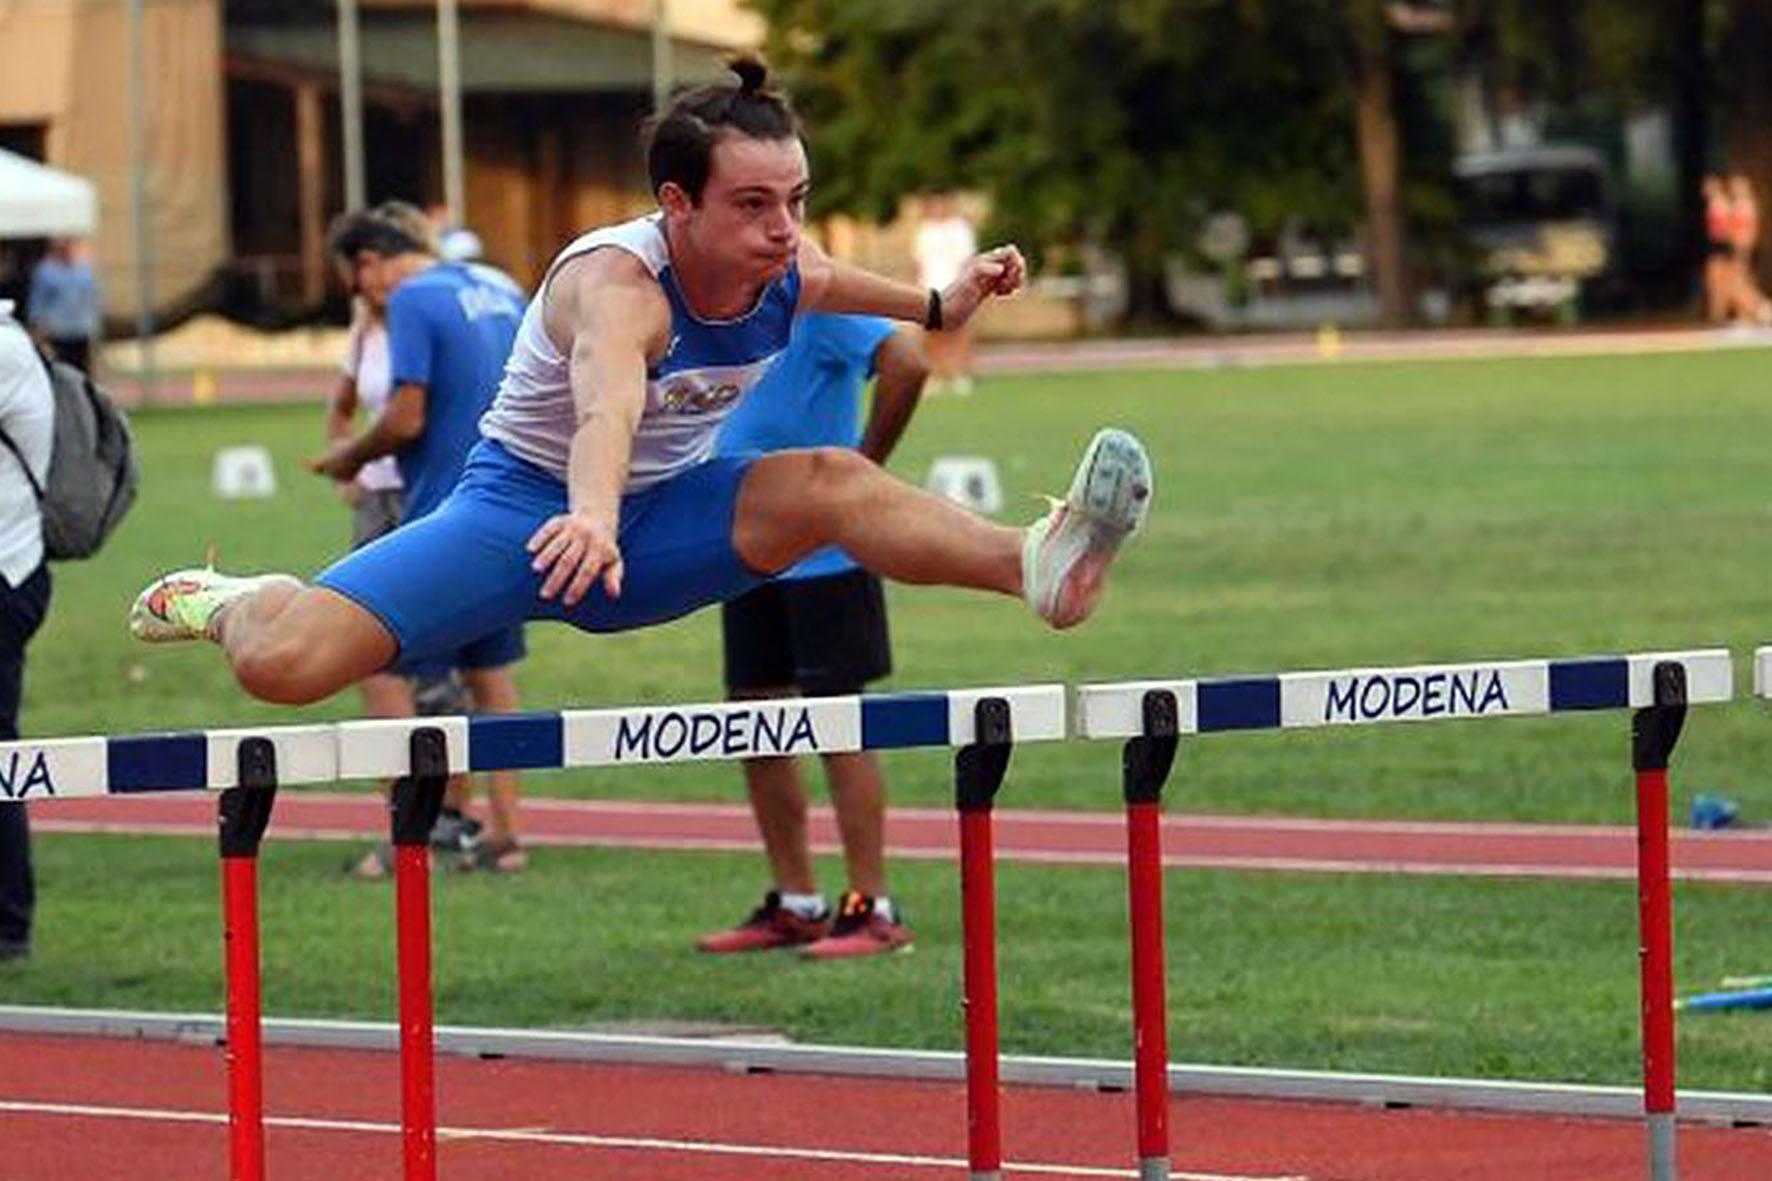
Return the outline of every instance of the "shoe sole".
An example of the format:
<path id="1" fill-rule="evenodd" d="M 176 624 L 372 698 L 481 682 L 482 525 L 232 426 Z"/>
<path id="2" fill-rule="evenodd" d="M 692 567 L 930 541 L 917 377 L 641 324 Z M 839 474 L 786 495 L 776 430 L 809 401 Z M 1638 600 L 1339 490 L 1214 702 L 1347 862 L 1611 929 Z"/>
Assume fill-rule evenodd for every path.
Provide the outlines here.
<path id="1" fill-rule="evenodd" d="M 1085 453 L 1067 497 L 1067 504 L 1112 536 L 1115 544 L 1137 530 L 1145 519 L 1153 489 L 1151 464 L 1143 446 L 1135 436 L 1116 428 L 1106 428 L 1097 432 Z"/>
<path id="2" fill-rule="evenodd" d="M 812 939 L 801 941 L 786 941 L 774 943 L 763 943 L 741 946 L 710 947 L 697 943 L 696 951 L 704 954 L 723 955 L 746 954 L 803 949 L 811 945 Z"/>
<path id="3" fill-rule="evenodd" d="M 1092 613 L 1107 572 L 1125 541 L 1141 528 L 1151 502 L 1153 483 L 1150 461 L 1142 444 L 1130 433 L 1112 427 L 1099 430 L 1086 449 L 1064 503 L 1064 510 L 1082 524 L 1085 531 L 1082 550 L 1058 588 L 1052 609 L 1040 612 L 1053 627 L 1063 630 L 1077 625 Z"/>
<path id="4" fill-rule="evenodd" d="M 865 950 L 830 952 L 820 952 L 812 950 L 815 945 L 809 945 L 802 947 L 799 954 L 804 960 L 821 961 L 912 954 L 915 950 L 916 945 L 913 941 L 889 946 L 871 946 Z"/>

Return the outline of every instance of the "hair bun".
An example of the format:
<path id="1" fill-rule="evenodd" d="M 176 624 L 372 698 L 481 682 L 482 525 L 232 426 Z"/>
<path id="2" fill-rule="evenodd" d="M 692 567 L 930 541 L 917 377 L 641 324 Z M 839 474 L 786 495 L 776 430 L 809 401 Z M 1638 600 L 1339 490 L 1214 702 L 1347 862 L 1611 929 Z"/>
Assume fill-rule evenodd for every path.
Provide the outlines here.
<path id="1" fill-rule="evenodd" d="M 762 91 L 768 75 L 768 69 L 764 62 L 755 56 L 744 55 L 732 59 L 728 64 L 731 71 L 737 75 L 740 81 L 740 93 L 744 95 L 753 95 Z"/>

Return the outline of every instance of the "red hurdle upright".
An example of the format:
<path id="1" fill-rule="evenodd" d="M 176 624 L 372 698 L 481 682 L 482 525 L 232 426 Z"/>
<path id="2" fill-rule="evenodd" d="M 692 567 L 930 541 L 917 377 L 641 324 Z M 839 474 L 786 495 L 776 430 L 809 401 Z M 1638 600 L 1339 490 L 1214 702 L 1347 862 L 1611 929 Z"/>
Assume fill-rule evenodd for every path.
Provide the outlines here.
<path id="1" fill-rule="evenodd" d="M 265 1155 L 263 1112 L 260 955 L 257 892 L 257 854 L 274 805 L 277 776 L 275 747 L 269 739 L 256 737 L 241 740 L 236 755 L 238 785 L 223 792 L 217 807 L 223 896 L 226 997 L 225 1053 L 228 1076 L 230 1181 L 264 1181 Z"/>
<path id="2" fill-rule="evenodd" d="M 969 1176 L 972 1181 L 997 1181 L 1001 1178 L 1002 1156 L 992 808 L 1012 751 L 1012 723 L 1007 700 L 989 696 L 976 702 L 974 743 L 962 746 L 956 755 L 956 803 L 959 813 L 963 921 Z"/>
<path id="3" fill-rule="evenodd" d="M 1636 773 L 1641 992 L 1644 1076 L 1644 1101 L 1648 1143 L 1650 1181 L 1673 1181 L 1676 1175 L 1675 1139 L 1676 1071 L 1669 838 L 1668 764 L 1682 728 L 1688 699 L 1685 667 L 1664 661 L 1653 667 L 1653 704 L 1632 714 L 1633 764 Z"/>
<path id="4" fill-rule="evenodd" d="M 1165 1181 L 1170 1175 L 1168 1054 L 1161 817 L 1161 794 L 1178 746 L 1178 709 L 1174 693 L 1164 690 L 1149 690 L 1142 698 L 1142 734 L 1127 741 L 1123 750 L 1123 791 L 1127 818 L 1129 907 L 1130 913 L 1137 1140 L 1140 1181 Z"/>
<path id="5" fill-rule="evenodd" d="M 413 730 L 410 739 L 410 774 L 397 781 L 390 795 L 391 839 L 395 852 L 402 1106 L 402 1139 L 405 1181 L 435 1181 L 437 1174 L 429 838 L 440 812 L 449 771 L 446 738 L 436 726 Z"/>

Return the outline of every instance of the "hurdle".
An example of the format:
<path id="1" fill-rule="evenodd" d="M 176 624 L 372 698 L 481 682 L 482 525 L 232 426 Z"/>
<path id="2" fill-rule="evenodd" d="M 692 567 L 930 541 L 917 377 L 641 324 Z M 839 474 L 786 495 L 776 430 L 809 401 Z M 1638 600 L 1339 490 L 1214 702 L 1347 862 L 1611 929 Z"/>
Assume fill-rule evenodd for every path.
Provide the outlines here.
<path id="1" fill-rule="evenodd" d="M 607 767 L 926 747 L 954 747 L 963 855 L 962 888 L 968 946 L 964 990 L 970 1174 L 979 1181 L 995 1181 L 1002 1173 L 990 809 L 1015 743 L 1067 738 L 1066 688 L 1043 685 L 463 717 L 362 720 L 334 724 L 153 735 L 95 736 L 0 743 L 0 758 L 14 773 L 0 781 L 0 806 L 29 799 L 191 791 L 221 791 L 226 963 L 230 1181 L 263 1181 L 264 1159 L 255 859 L 278 786 L 361 778 L 396 778 L 389 819 L 395 848 L 402 1104 L 402 1152 L 405 1181 L 435 1181 L 437 1167 L 428 859 L 425 848 L 448 775 L 462 771 Z"/>
<path id="2" fill-rule="evenodd" d="M 0 806 L 35 798 L 88 797 L 171 791 L 219 791 L 218 826 L 222 881 L 230 1175 L 231 1181 L 263 1181 L 264 1150 L 256 858 L 279 784 L 332 782 L 338 778 L 337 739 L 333 725 L 307 725 L 160 734 L 70 737 L 0 743 L 0 759 L 11 771 L 0 788 Z"/>
<path id="3" fill-rule="evenodd" d="M 1169 1176 L 1167 1021 L 1164 972 L 1160 842 L 1156 810 L 1180 735 L 1632 709 L 1632 766 L 1636 776 L 1643 1095 L 1649 1175 L 1655 1181 L 1675 1178 L 1675 1061 L 1667 768 L 1689 704 L 1721 703 L 1733 698 L 1733 663 L 1724 649 L 1675 652 L 1289 673 L 1199 680 L 1160 680 L 1084 685 L 1078 691 L 1078 727 L 1084 739 L 1124 739 L 1124 792 L 1127 808 L 1138 1151 L 1140 1181 L 1158 1181 Z M 1756 685 L 1772 686 L 1772 646 L 1756 654 Z"/>

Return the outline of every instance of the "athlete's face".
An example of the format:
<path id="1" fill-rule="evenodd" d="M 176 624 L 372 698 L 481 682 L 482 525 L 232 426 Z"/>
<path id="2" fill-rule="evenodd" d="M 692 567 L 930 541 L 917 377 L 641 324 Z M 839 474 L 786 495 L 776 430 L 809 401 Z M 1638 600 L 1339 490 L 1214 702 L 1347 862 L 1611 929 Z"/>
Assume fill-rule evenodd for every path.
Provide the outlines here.
<path id="1" fill-rule="evenodd" d="M 389 297 L 401 279 L 392 260 L 374 251 L 362 250 L 350 261 L 341 263 L 341 274 L 350 292 L 361 296 L 370 307 L 378 312 L 384 311 Z"/>
<path id="2" fill-rule="evenodd" d="M 798 253 L 810 178 L 804 149 L 797 138 L 770 140 L 728 134 L 712 148 L 709 177 L 698 206 L 669 184 L 664 194 L 666 214 L 682 226 L 697 252 L 709 261 L 764 282 L 783 273 Z"/>

